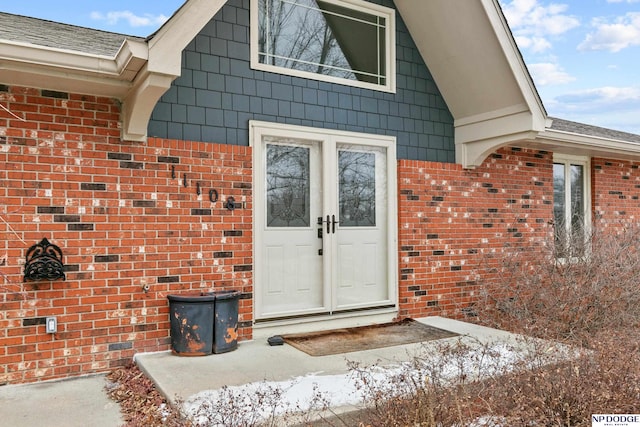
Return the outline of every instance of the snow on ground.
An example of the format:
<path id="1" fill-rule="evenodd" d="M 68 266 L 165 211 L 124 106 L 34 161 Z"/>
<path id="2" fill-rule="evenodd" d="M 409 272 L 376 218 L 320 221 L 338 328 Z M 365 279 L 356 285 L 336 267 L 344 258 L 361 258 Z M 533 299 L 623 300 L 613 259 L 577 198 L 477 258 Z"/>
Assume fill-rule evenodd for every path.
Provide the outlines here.
<path id="1" fill-rule="evenodd" d="M 347 373 L 339 375 L 323 375 L 316 373 L 277 382 L 265 381 L 201 392 L 190 397 L 184 404 L 185 411 L 198 425 L 207 426 L 253 425 L 266 420 L 272 420 L 287 414 L 310 413 L 316 410 L 349 406 L 362 407 L 368 392 L 372 390 L 383 391 L 385 396 L 411 392 L 417 384 L 422 384 L 426 381 L 439 381 L 444 384 L 463 379 L 467 380 L 504 373 L 513 369 L 524 360 L 529 349 L 500 342 L 489 344 L 469 344 L 459 340 L 459 344 L 442 351 L 424 352 L 412 361 L 389 366 L 352 366 Z M 547 352 L 557 354 L 564 353 L 558 347 L 551 344 Z M 402 384 L 406 384 L 407 388 L 403 390 Z"/>

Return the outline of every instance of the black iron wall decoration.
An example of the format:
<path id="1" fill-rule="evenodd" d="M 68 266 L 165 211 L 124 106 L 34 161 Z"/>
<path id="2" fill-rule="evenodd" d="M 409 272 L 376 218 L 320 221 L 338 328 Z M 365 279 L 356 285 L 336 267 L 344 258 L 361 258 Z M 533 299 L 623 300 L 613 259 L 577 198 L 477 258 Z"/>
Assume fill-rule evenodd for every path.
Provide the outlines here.
<path id="1" fill-rule="evenodd" d="M 62 257 L 63 255 L 61 249 L 56 245 L 50 243 L 47 238 L 43 238 L 40 242 L 34 245 L 27 250 L 25 267 L 24 268 L 24 280 L 29 281 L 66 279 L 63 267 Z"/>

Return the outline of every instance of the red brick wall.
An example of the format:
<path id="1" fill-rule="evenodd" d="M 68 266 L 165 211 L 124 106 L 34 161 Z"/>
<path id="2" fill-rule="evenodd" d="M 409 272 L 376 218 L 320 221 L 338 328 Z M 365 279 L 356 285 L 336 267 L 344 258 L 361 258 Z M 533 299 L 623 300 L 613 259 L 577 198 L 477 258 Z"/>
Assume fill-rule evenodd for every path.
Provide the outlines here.
<path id="1" fill-rule="evenodd" d="M 252 313 L 252 161 L 250 148 L 203 143 L 153 139 L 143 144 L 120 141 L 118 102 L 111 99 L 5 86 L 0 86 L 0 102 L 24 122 L 0 110 L 0 384 L 35 381 L 103 371 L 130 361 L 135 352 L 165 350 L 169 348 L 168 293 L 192 290 L 234 289 L 241 292 L 240 309 L 241 337 L 249 338 Z M 45 237 L 63 249 L 66 281 L 23 282 L 23 266 L 27 249 Z M 58 333 L 45 334 L 44 318 L 57 315 Z M 231 212 L 222 206 L 229 195 L 244 207 Z M 220 200 L 213 204 L 209 199 L 209 189 L 217 189 Z"/>
<path id="2" fill-rule="evenodd" d="M 252 265 L 252 163 L 251 148 L 150 138 L 145 144 L 120 141 L 120 105 L 112 99 L 0 85 L 0 102 L 21 120 L 0 110 L 0 384 L 27 382 L 104 371 L 127 362 L 137 352 L 169 349 L 168 293 L 232 288 L 241 292 L 240 308 L 241 338 L 251 337 L 253 280 Z M 403 160 L 398 161 L 399 211 L 399 282 L 400 317 L 416 317 L 428 315 L 461 316 L 478 301 L 480 282 L 494 278 L 499 256 L 512 251 L 532 250 L 550 239 L 553 199 L 551 153 L 507 147 L 490 156 L 479 169 L 463 170 L 459 165 Z M 640 171 L 635 163 L 593 158 L 592 187 L 595 224 L 632 223 L 640 214 Z M 23 282 L 23 266 L 27 249 L 45 237 L 63 249 L 67 281 Z M 44 318 L 57 315 L 58 333 L 45 334 Z M 243 203 L 243 208 L 231 212 L 222 206 L 228 195 Z M 210 189 L 218 190 L 220 200 L 213 204 L 208 198 Z"/>
<path id="3" fill-rule="evenodd" d="M 400 160 L 398 169 L 399 201 L 399 276 L 400 317 L 417 317 L 429 315 L 462 316 L 472 308 L 478 297 L 479 279 L 491 280 L 499 255 L 524 248 L 530 250 L 547 241 L 551 230 L 548 224 L 552 218 L 553 198 L 552 153 L 516 148 L 505 148 L 487 158 L 482 166 L 474 170 L 464 170 L 460 165 Z"/>
<path id="4" fill-rule="evenodd" d="M 634 162 L 597 158 L 592 158 L 592 175 L 593 221 L 595 226 L 603 228 L 615 227 L 619 228 L 636 225 L 640 219 L 640 162 Z"/>

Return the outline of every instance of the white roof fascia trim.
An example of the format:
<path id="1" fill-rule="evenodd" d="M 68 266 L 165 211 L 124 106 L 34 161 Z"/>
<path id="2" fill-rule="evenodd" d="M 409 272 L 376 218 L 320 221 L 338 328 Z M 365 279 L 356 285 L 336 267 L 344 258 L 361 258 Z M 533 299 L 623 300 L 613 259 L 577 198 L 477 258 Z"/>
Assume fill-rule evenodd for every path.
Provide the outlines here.
<path id="1" fill-rule="evenodd" d="M 548 129 L 539 134 L 535 141 L 537 143 L 556 147 L 555 152 L 571 154 L 577 154 L 615 158 L 620 157 L 627 159 L 630 158 L 640 159 L 640 145 L 639 143 L 608 138 L 578 134 L 570 132 Z"/>
<path id="2" fill-rule="evenodd" d="M 139 70 L 148 57 L 147 43 L 126 40 L 121 47 L 115 57 L 110 57 L 102 55 L 96 55 L 63 49 L 40 46 L 24 43 L 2 40 L 0 44 L 2 48 L 1 59 L 19 64 L 28 64 L 34 66 L 59 69 L 78 73 L 99 75 L 111 78 L 118 78 L 126 71 L 135 71 L 136 64 Z"/>
<path id="3" fill-rule="evenodd" d="M 149 57 L 149 48 L 146 42 L 140 41 L 128 40 L 125 40 L 114 59 L 119 75 L 129 81 L 133 81 L 139 71 L 143 68 Z"/>
<path id="4" fill-rule="evenodd" d="M 182 52 L 186 47 L 202 30 L 222 7 L 226 4 L 227 0 L 189 0 L 182 6 L 170 20 L 166 22 L 154 36 L 149 40 L 149 72 L 158 73 L 168 75 L 181 76 L 181 66 Z"/>
<path id="5" fill-rule="evenodd" d="M 100 55 L 92 55 L 80 52 L 61 49 L 38 46 L 32 44 L 9 41 L 1 41 L 2 51 L 0 58 L 4 60 L 45 67 L 63 69 L 84 73 L 101 74 L 116 78 L 119 74 L 116 63 L 113 58 Z"/>
<path id="6" fill-rule="evenodd" d="M 6 84 L 68 92 L 109 97 L 121 99 L 131 90 L 132 82 L 88 73 L 72 73 L 62 68 L 45 67 L 28 64 L 18 64 L 6 61 L 0 61 L 0 81 Z"/>

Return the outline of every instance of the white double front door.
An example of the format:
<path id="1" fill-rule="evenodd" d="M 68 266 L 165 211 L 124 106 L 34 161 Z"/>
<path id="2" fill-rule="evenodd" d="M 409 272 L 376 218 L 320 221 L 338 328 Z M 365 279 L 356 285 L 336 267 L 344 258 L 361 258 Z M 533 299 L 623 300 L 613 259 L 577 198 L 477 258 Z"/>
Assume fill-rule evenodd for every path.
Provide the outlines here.
<path id="1" fill-rule="evenodd" d="M 258 321 L 292 316 L 328 314 L 351 310 L 392 306 L 396 304 L 395 191 L 395 140 L 390 137 L 252 122 L 251 132 L 254 160 L 255 290 L 255 316 Z"/>

